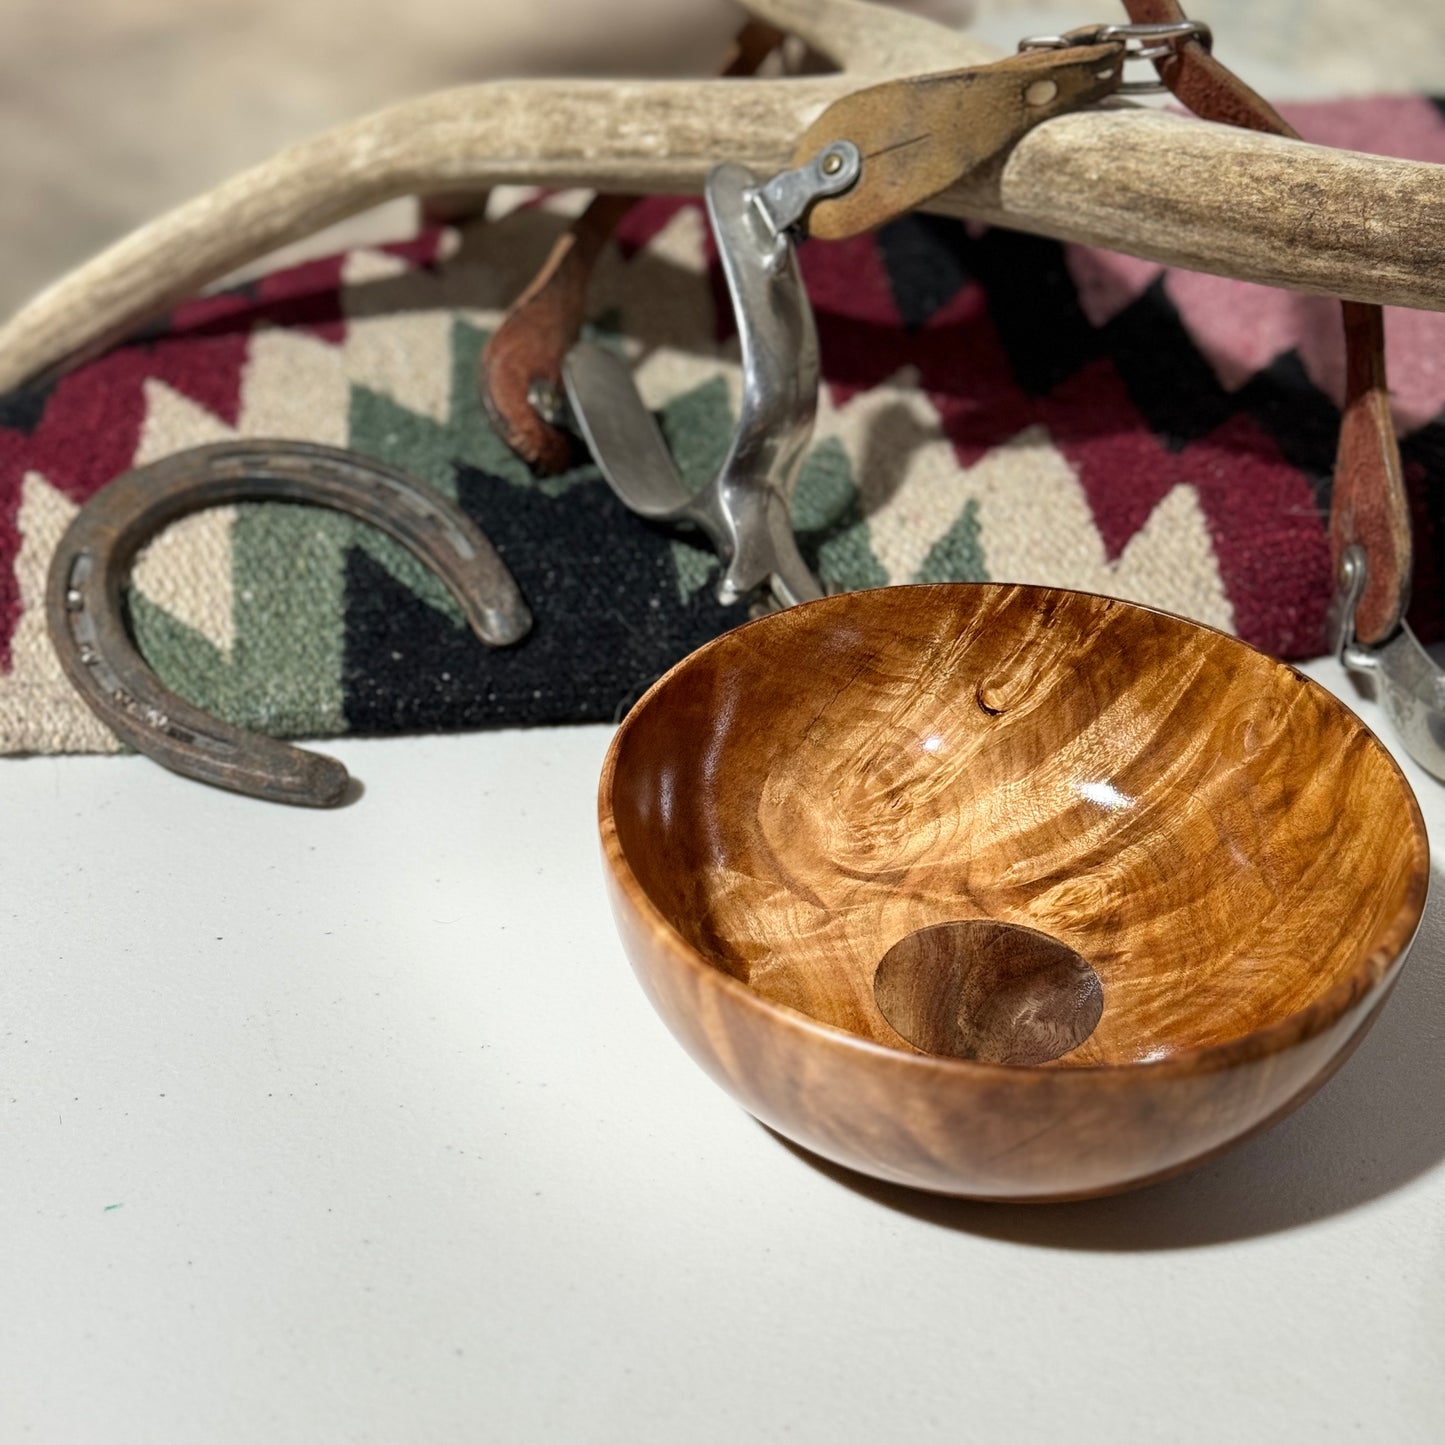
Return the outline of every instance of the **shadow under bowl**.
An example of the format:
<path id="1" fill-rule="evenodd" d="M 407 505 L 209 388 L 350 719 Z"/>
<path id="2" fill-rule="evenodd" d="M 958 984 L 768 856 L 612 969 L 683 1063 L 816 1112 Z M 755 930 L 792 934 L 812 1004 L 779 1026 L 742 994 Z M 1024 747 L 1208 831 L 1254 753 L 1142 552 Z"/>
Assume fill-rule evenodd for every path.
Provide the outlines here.
<path id="1" fill-rule="evenodd" d="M 1108 598 L 1054 589 L 986 584 L 888 588 L 827 598 L 747 624 L 695 651 L 647 692 L 616 733 L 600 780 L 600 826 L 612 902 L 626 951 L 655 1008 L 700 1064 L 762 1122 L 816 1153 L 879 1178 L 974 1199 L 1057 1200 L 1111 1193 L 1166 1177 L 1203 1161 L 1295 1108 L 1346 1059 L 1388 996 L 1420 919 L 1428 885 L 1428 844 L 1417 801 L 1392 757 L 1352 712 L 1316 683 L 1229 636 L 1173 616 Z"/>

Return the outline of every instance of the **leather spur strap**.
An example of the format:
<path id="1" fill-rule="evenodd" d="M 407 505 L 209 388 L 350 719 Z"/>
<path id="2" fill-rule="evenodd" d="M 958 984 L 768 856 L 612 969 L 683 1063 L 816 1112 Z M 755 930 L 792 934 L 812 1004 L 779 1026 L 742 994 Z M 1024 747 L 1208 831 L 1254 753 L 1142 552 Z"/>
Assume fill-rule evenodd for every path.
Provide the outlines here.
<path id="1" fill-rule="evenodd" d="M 1408 603 L 1413 564 L 1409 506 L 1389 401 L 1385 366 L 1383 316 L 1379 306 L 1347 301 L 1342 303 L 1347 360 L 1346 393 L 1334 473 L 1330 533 L 1336 585 L 1341 581 L 1345 549 L 1358 544 L 1367 558 L 1367 580 L 1354 617 L 1354 635 L 1361 642 L 1373 645 L 1388 639 L 1401 624 Z M 1198 38 L 1182 39 L 1155 63 L 1161 80 L 1181 103 L 1203 119 L 1289 137 L 1298 135 L 1271 106 L 1217 60 Z M 1123 0 L 1130 19 L 1137 24 L 1182 23 L 1185 15 L 1176 0 Z"/>
<path id="2" fill-rule="evenodd" d="M 563 471 L 571 461 L 572 442 L 537 403 L 560 404 L 562 359 L 580 334 L 592 268 L 614 228 L 638 198 L 624 195 L 599 195 L 555 242 L 541 268 L 510 308 L 484 350 L 479 366 L 480 395 L 492 424 L 508 447 L 536 470 L 548 476 Z"/>
<path id="3" fill-rule="evenodd" d="M 512 305 L 486 347 L 479 368 L 479 391 L 491 422 L 509 448 L 540 473 L 550 475 L 563 471 L 572 461 L 572 441 L 557 419 L 561 404 L 563 359 L 580 336 L 591 274 L 601 250 L 637 197 L 622 195 L 598 195 L 576 221 L 557 239 L 539 271 Z M 721 69 L 722 76 L 751 76 L 784 39 L 781 31 L 752 21 L 739 32 Z"/>
<path id="4" fill-rule="evenodd" d="M 1120 43 L 1072 46 L 1068 50 L 1028 51 L 992 64 L 883 82 L 850 94 L 830 105 L 799 139 L 790 164 L 800 168 L 834 141 L 850 140 L 860 151 L 864 168 L 857 184 L 839 196 L 820 200 L 808 215 L 808 235 L 837 240 L 876 228 L 931 199 L 959 179 L 1003 155 L 1034 126 L 1064 112 L 1075 110 L 1119 91 L 1125 54 Z"/>

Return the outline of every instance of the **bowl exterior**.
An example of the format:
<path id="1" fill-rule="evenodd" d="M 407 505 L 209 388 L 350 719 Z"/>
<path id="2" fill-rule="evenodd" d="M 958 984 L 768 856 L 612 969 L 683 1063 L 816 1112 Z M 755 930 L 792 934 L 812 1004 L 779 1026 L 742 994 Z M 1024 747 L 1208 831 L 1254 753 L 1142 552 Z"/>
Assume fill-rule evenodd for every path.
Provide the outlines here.
<path id="1" fill-rule="evenodd" d="M 600 830 L 613 907 L 627 954 L 655 1008 L 697 1061 L 748 1110 L 778 1132 L 830 1160 L 887 1181 L 981 1200 L 1042 1201 L 1099 1196 L 1156 1181 L 1201 1163 L 1301 1104 L 1350 1055 L 1391 992 L 1423 912 L 1430 870 L 1424 822 L 1405 776 L 1368 729 L 1318 685 L 1224 634 L 1132 604 L 1061 590 L 982 584 L 890 588 L 823 599 L 754 622 L 706 645 L 652 686 L 615 737 L 600 781 Z M 781 929 L 763 930 L 776 860 L 795 847 L 827 862 L 826 877 L 881 879 L 865 899 L 893 904 L 918 860 L 898 844 L 954 816 L 937 805 L 982 758 L 1000 765 L 972 779 L 1002 817 L 1012 805 L 1007 787 L 1058 753 L 1065 762 L 1050 773 L 1057 815 L 1074 817 L 1077 756 L 1087 758 L 1087 777 L 1127 777 L 1126 801 L 1188 799 L 1192 845 L 1237 874 L 1266 822 L 1288 820 L 1284 849 L 1303 861 L 1283 946 L 1254 951 L 1257 918 L 1281 907 L 1271 871 L 1245 872 L 1254 889 L 1224 892 L 1214 911 L 1170 908 L 1172 879 L 1186 879 L 1185 897 L 1212 897 L 1218 871 L 1200 875 L 1167 848 L 1127 896 L 1149 901 L 1146 959 L 1174 956 L 1172 930 L 1221 944 L 1223 959 L 1246 958 L 1268 1000 L 1237 1028 L 1237 1012 L 1213 1008 L 1212 1029 L 1161 1032 L 1204 987 L 1193 976 L 1143 974 L 1153 1015 L 1129 1046 L 1060 1064 L 1010 1065 L 912 1051 L 894 1029 L 871 1026 L 861 970 L 909 932 L 964 888 L 950 873 L 941 892 L 924 876 L 913 922 L 841 950 L 845 989 L 824 969 L 791 991 L 748 986 L 754 958 L 766 969 L 796 943 L 787 909 Z M 1016 726 L 1014 751 L 959 751 L 954 773 L 915 764 L 944 734 L 938 708 L 967 738 Z M 1083 888 L 1057 905 L 1064 916 L 1090 909 L 1110 948 L 1130 921 Z M 1094 837 L 1090 819 L 1047 839 L 1045 878 L 1070 878 L 1071 846 Z M 1141 746 L 1157 752 L 1183 729 L 1185 770 L 1127 772 Z M 833 895 L 789 874 L 783 893 L 825 914 Z M 1374 888 L 1332 890 L 1304 865 L 1319 861 Z M 815 799 L 834 800 L 828 836 L 790 831 L 821 811 Z M 913 811 L 889 812 L 914 778 L 934 779 Z M 733 976 L 727 909 L 752 952 Z M 775 741 L 801 732 L 817 744 L 801 764 Z M 737 817 L 742 846 L 719 842 L 721 817 Z M 1033 863 L 1040 857 L 1031 814 L 1019 854 Z M 801 947 L 821 950 L 812 912 L 805 914 Z M 1101 722 L 1127 703 L 1138 731 Z M 1297 925 L 1305 913 L 1344 930 L 1325 934 Z M 1033 925 L 1034 918 L 983 905 L 985 916 Z M 803 769 L 803 785 L 771 788 L 788 767 Z M 823 702 L 796 682 L 801 670 L 820 682 Z M 1198 762 L 1218 784 L 1201 800 Z M 1088 645 L 1090 686 L 1081 688 L 1082 638 Z M 967 853 L 986 857 L 987 827 Z M 741 785 L 721 760 L 742 758 Z M 1221 995 L 1235 986 L 1228 978 L 1205 980 Z"/>
<path id="2" fill-rule="evenodd" d="M 1186 1058 L 1107 1068 L 1014 1068 L 910 1054 L 868 1043 L 770 1003 L 727 975 L 700 961 L 639 897 L 616 840 L 604 823 L 609 890 L 624 949 L 654 1008 L 696 1061 L 747 1110 L 774 1130 L 820 1156 L 873 1177 L 937 1193 L 994 1201 L 1051 1202 L 1107 1195 L 1153 1183 L 1196 1166 L 1292 1111 L 1328 1079 L 1363 1037 L 1391 990 L 1405 956 L 1403 949 L 1367 990 L 1317 1032 L 1302 1018 L 1299 1037 Z"/>

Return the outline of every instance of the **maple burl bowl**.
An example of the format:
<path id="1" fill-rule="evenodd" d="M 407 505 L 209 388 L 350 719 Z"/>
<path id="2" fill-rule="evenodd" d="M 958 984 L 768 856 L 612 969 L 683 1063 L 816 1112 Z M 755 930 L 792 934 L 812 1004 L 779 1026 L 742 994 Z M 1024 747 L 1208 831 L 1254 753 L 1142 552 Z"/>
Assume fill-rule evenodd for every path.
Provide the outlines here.
<path id="1" fill-rule="evenodd" d="M 1148 608 L 1066 590 L 988 584 L 900 587 L 836 596 L 767 616 L 706 644 L 663 677 L 630 712 L 611 745 L 600 785 L 600 826 L 612 900 L 626 951 L 655 1008 L 697 1061 L 759 1119 L 813 1152 L 876 1177 L 949 1194 L 999 1200 L 1060 1200 L 1115 1192 L 1166 1177 L 1203 1161 L 1297 1107 L 1348 1057 L 1387 998 L 1420 920 L 1429 878 L 1426 833 L 1413 792 L 1385 748 L 1347 708 L 1314 682 L 1227 635 Z"/>

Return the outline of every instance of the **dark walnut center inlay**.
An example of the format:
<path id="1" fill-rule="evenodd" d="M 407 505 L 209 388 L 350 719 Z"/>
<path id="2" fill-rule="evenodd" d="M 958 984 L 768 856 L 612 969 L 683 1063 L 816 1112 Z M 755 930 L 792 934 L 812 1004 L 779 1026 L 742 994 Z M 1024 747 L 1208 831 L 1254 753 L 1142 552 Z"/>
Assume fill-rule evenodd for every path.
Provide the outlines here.
<path id="1" fill-rule="evenodd" d="M 1031 928 L 988 920 L 948 922 L 918 930 L 904 937 L 884 954 L 874 977 L 874 995 L 884 1017 L 899 1034 L 924 1052 L 995 1063 L 1033 1065 L 1059 1058 L 1086 1040 L 1100 1021 L 1104 996 L 1098 975 L 1079 954 L 1051 936 Z"/>

